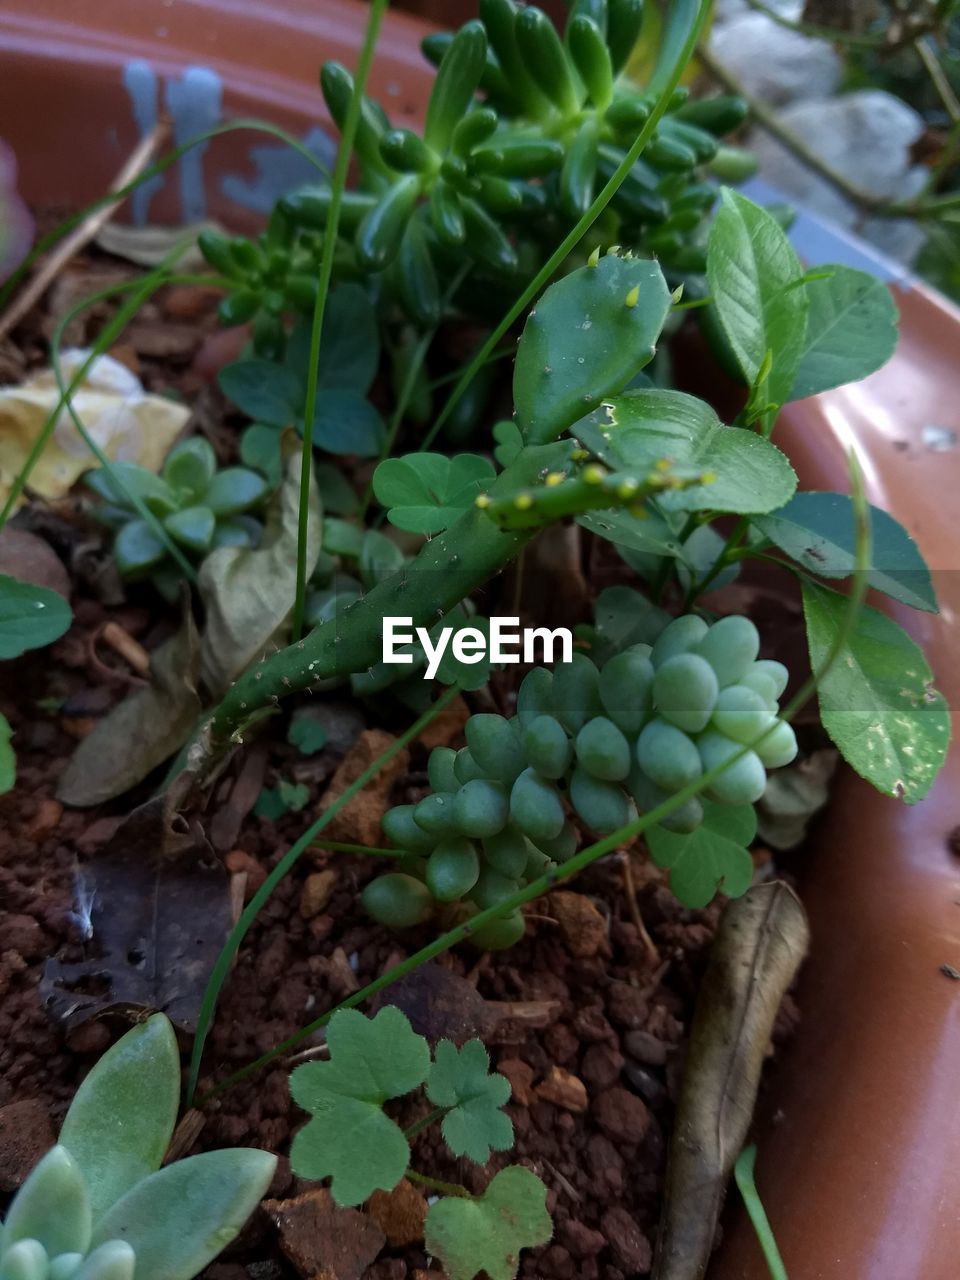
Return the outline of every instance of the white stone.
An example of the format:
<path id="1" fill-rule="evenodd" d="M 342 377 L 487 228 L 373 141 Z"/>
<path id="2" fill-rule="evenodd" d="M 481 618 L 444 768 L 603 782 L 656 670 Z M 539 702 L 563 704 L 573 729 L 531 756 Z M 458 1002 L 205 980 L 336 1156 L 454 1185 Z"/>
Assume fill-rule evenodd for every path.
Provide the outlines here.
<path id="1" fill-rule="evenodd" d="M 836 91 L 843 71 L 840 58 L 829 44 L 786 29 L 760 13 L 748 11 L 718 26 L 711 36 L 710 49 L 717 60 L 730 70 L 748 93 L 773 105 L 782 105 L 808 98 L 824 98 Z"/>

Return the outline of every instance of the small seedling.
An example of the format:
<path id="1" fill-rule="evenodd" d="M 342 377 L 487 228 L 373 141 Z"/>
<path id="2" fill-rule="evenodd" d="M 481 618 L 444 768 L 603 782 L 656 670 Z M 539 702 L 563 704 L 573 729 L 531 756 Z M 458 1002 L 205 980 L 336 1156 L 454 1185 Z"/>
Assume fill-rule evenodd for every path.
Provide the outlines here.
<path id="1" fill-rule="evenodd" d="M 462 1186 L 439 1183 L 411 1168 L 410 1136 L 436 1121 L 452 1154 L 486 1165 L 492 1151 L 506 1151 L 513 1145 L 513 1125 L 502 1109 L 511 1096 L 507 1078 L 491 1071 L 487 1051 L 478 1039 L 459 1048 L 446 1039 L 439 1042 L 432 1058 L 427 1040 L 414 1032 L 402 1011 L 387 1005 L 370 1020 L 355 1010 L 340 1010 L 330 1021 L 327 1036 L 330 1061 L 305 1063 L 294 1071 L 289 1082 L 294 1100 L 313 1116 L 293 1140 L 290 1165 L 300 1177 L 331 1180 L 331 1195 L 339 1205 L 361 1205 L 375 1190 L 392 1191 L 405 1176 L 447 1194 L 429 1206 L 424 1239 L 429 1252 L 441 1261 L 450 1280 L 471 1280 L 482 1270 L 494 1280 L 513 1280 L 519 1269 L 519 1250 L 545 1243 L 553 1232 L 545 1205 L 546 1187 L 523 1166 L 509 1166 L 494 1176 L 481 1196 L 470 1196 Z M 387 1101 L 411 1094 L 422 1087 L 435 1110 L 405 1132 L 382 1110 Z"/>
<path id="2" fill-rule="evenodd" d="M 180 1088 L 180 1060 L 173 1028 L 164 1014 L 156 1014 L 127 1033 L 101 1058 L 78 1089 L 63 1124 L 59 1141 L 40 1161 L 12 1201 L 0 1232 L 0 1277 L 11 1280 L 192 1280 L 239 1232 L 267 1190 L 275 1169 L 276 1157 L 265 1151 L 244 1148 L 208 1152 L 161 1167 L 176 1123 Z"/>
<path id="3" fill-rule="evenodd" d="M 98 520 L 116 531 L 113 553 L 120 575 L 132 579 L 150 576 L 157 587 L 168 597 L 175 596 L 181 575 L 168 556 L 167 547 L 129 503 L 112 480 L 117 472 L 126 489 L 136 493 L 179 547 L 198 560 L 213 549 L 225 546 L 257 546 L 263 525 L 248 513 L 263 506 L 272 488 L 263 474 L 239 466 L 218 470 L 213 449 L 202 437 L 193 437 L 172 448 L 159 476 L 134 463 L 116 462 L 107 469 L 91 471 L 85 476 L 86 485 L 104 501 L 95 511 Z"/>

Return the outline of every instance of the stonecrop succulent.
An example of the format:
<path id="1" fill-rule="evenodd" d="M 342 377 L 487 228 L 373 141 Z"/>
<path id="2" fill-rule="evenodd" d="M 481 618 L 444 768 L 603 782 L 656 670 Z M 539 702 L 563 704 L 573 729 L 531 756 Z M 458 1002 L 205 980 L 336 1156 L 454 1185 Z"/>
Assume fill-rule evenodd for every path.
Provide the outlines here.
<path id="1" fill-rule="evenodd" d="M 75 1094 L 56 1145 L 42 1158 L 16 1194 L 0 1231 L 0 1277 L 4 1280 L 191 1280 L 237 1235 L 265 1193 L 275 1170 L 276 1157 L 265 1151 L 243 1148 L 202 1153 L 161 1167 L 176 1123 L 180 1089 L 180 1060 L 173 1028 L 164 1014 L 156 1014 L 127 1032 L 97 1063 Z"/>

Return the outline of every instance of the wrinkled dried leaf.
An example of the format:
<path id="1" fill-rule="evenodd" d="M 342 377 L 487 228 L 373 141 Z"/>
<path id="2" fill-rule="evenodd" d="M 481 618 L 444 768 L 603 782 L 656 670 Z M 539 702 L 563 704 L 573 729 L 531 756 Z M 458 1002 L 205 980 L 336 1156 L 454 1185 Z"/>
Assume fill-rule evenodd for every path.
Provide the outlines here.
<path id="1" fill-rule="evenodd" d="M 62 802 L 77 807 L 91 806 L 117 796 L 143 780 L 150 772 L 172 756 L 185 741 L 200 715 L 201 705 L 197 689 L 200 658 L 199 640 L 188 601 L 185 597 L 182 624 L 177 634 L 158 648 L 150 660 L 150 684 L 132 693 L 103 719 L 78 745 L 60 780 L 57 795 Z"/>
<path id="2" fill-rule="evenodd" d="M 138 377 L 112 357 L 104 355 L 95 360 L 81 386 L 74 392 L 73 405 L 87 430 L 111 461 L 130 461 L 157 473 L 168 451 L 191 415 L 188 407 L 161 396 L 145 393 Z M 20 386 L 0 388 L 0 501 L 5 499 L 48 417 L 59 401 L 59 390 L 51 368 L 34 375 Z M 60 414 L 52 436 L 30 476 L 29 489 L 43 497 L 58 498 L 66 494 L 83 473 L 97 464 L 65 408 Z M 68 382 L 85 360 L 89 352 L 69 349 L 61 354 L 61 371 Z"/>
<path id="3" fill-rule="evenodd" d="M 30 531 L 7 525 L 0 532 L 0 574 L 6 574 L 22 582 L 34 584 L 56 592 L 69 601 L 71 590 L 70 578 L 62 561 L 47 541 Z"/>
<path id="4" fill-rule="evenodd" d="M 827 803 L 830 793 L 830 786 L 839 758 L 839 753 L 830 747 L 816 751 L 797 763 L 777 770 L 769 775 L 764 795 L 757 805 L 758 833 L 765 843 L 777 850 L 789 850 L 798 846 L 806 836 L 809 822 Z"/>
<path id="5" fill-rule="evenodd" d="M 55 957 L 46 963 L 40 995 L 50 1016 L 70 1027 L 109 1012 L 128 1016 L 146 1010 L 163 1010 L 180 1029 L 193 1031 L 209 974 L 232 926 L 228 873 L 211 852 L 198 822 L 188 822 L 178 811 L 185 781 L 134 810 L 94 861 L 85 865 L 78 877 L 75 917 L 87 935 L 85 960 L 69 964 Z"/>
<path id="6" fill-rule="evenodd" d="M 263 541 L 259 548 L 222 547 L 206 557 L 200 570 L 199 587 L 206 611 L 206 622 L 201 643 L 201 672 L 203 683 L 218 698 L 250 664 L 276 645 L 276 635 L 285 624 L 295 602 L 300 478 L 300 450 L 287 456 L 284 480 L 269 509 Z M 307 544 L 307 576 L 313 571 L 321 548 L 321 507 L 315 481 L 311 476 L 310 509 Z"/>
<path id="7" fill-rule="evenodd" d="M 726 1184 L 750 1124 L 760 1076 L 777 1010 L 807 951 L 809 932 L 804 909 L 791 889 L 781 881 L 756 886 L 725 908 L 698 999 L 672 1140 L 655 1280 L 699 1280 L 706 1272 Z"/>

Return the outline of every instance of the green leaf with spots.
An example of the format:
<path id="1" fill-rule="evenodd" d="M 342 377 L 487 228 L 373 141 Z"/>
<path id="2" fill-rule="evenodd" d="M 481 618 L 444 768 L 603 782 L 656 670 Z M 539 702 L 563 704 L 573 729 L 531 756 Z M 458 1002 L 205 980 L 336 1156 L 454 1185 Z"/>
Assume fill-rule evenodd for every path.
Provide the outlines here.
<path id="1" fill-rule="evenodd" d="M 748 847 L 756 833 L 756 815 L 752 805 L 721 805 L 702 799 L 704 816 L 702 825 L 689 834 L 672 833 L 655 824 L 645 835 L 653 861 L 662 869 L 669 869 L 671 889 L 680 902 L 688 908 L 703 908 L 720 892 L 730 897 L 739 897 L 749 888 L 753 875 L 753 863 Z"/>
<path id="2" fill-rule="evenodd" d="M 471 1280 L 483 1271 L 492 1280 L 514 1280 L 519 1270 L 521 1250 L 546 1243 L 552 1237 L 552 1222 L 546 1208 L 546 1188 L 534 1174 L 522 1166 L 509 1166 L 494 1177 L 483 1195 L 477 1198 L 447 1197 L 432 1205 L 426 1218 L 425 1241 L 428 1252 L 440 1259 L 449 1280 Z"/>
<path id="3" fill-rule="evenodd" d="M 479 1040 L 468 1041 L 460 1051 L 450 1040 L 441 1040 L 437 1046 L 426 1089 L 429 1099 L 437 1106 L 450 1108 L 442 1122 L 442 1136 L 454 1155 L 465 1156 L 479 1164 L 486 1164 L 492 1150 L 501 1151 L 511 1148 L 514 1138 L 512 1121 L 501 1109 L 511 1097 L 511 1087 L 507 1078 L 498 1073 L 491 1073 L 488 1052 Z"/>
<path id="4" fill-rule="evenodd" d="M 707 274 L 720 322 L 748 384 L 754 385 L 762 374 L 769 355 L 771 362 L 765 385 L 766 398 L 780 406 L 790 397 L 805 346 L 809 303 L 806 286 L 798 285 L 803 275 L 801 264 L 783 229 L 770 213 L 726 187 L 708 239 Z"/>
<path id="5" fill-rule="evenodd" d="M 671 294 L 656 262 L 609 254 L 596 263 L 571 272 L 550 287 L 529 314 L 518 346 L 514 377 L 514 395 L 518 425 L 527 444 L 545 444 L 558 438 L 604 397 L 620 392 L 652 358 L 671 303 Z"/>
<path id="6" fill-rule="evenodd" d="M 816 576 L 840 579 L 849 577 L 854 572 L 856 553 L 856 526 L 851 498 L 845 494 L 828 492 L 803 492 L 797 494 L 781 509 L 753 520 L 755 527 L 794 560 Z M 870 506 L 871 564 L 867 578 L 872 587 L 901 602 L 918 609 L 935 612 L 938 608 L 930 573 L 916 544 L 901 524 L 882 509 Z"/>
<path id="7" fill-rule="evenodd" d="M 818 691 L 821 722 L 847 762 L 882 793 L 914 804 L 928 793 L 944 761 L 950 737 L 950 714 L 944 698 L 932 686 L 933 675 L 920 648 L 898 624 L 877 610 L 865 605 L 858 616 L 855 631 L 842 649 L 836 662 L 821 681 Z M 816 670 L 825 660 L 840 631 L 848 605 L 844 595 L 805 582 L 803 589 L 803 602 L 811 664 Z"/>
<path id="8" fill-rule="evenodd" d="M 665 512 L 720 511 L 742 514 L 765 513 L 783 505 L 793 495 L 798 480 L 787 458 L 776 446 L 748 429 L 724 425 L 710 406 L 695 397 L 673 390 L 645 389 L 612 398 L 577 426 L 576 433 L 582 444 L 615 471 L 634 472 L 639 479 L 656 470 L 661 460 L 668 460 L 674 470 L 682 474 L 703 473 L 713 478 L 708 482 L 660 494 L 656 501 Z"/>
<path id="9" fill-rule="evenodd" d="M 809 306 L 806 335 L 794 383 L 789 398 L 795 400 L 862 379 L 881 367 L 892 356 L 898 340 L 897 309 L 887 286 L 873 275 L 843 265 L 831 265 L 820 269 L 831 273 L 829 277 L 810 281 L 804 287 Z"/>
<path id="10" fill-rule="evenodd" d="M 425 1080 L 431 1063 L 427 1040 L 414 1033 L 407 1018 L 395 1007 L 385 1006 L 372 1020 L 353 1010 L 341 1010 L 332 1017 L 328 1030 L 329 1061 L 304 1063 L 294 1071 L 289 1080 L 293 1099 L 313 1117 L 295 1137 L 291 1149 L 291 1166 L 298 1176 L 313 1179 L 332 1178 L 331 1193 L 339 1205 L 359 1205 L 377 1189 L 392 1190 L 403 1177 L 410 1159 L 409 1145 L 401 1129 L 382 1112 L 383 1102 L 416 1089 Z"/>

